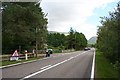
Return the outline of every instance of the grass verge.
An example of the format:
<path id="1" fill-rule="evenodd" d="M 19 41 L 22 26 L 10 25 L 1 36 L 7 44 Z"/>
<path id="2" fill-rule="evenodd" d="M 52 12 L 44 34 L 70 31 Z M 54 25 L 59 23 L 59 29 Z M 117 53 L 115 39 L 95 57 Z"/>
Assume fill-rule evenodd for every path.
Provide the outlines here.
<path id="1" fill-rule="evenodd" d="M 4 61 L 0 61 L 0 66 L 4 66 L 13 64 L 25 62 L 29 61 L 36 60 L 40 59 L 40 57 L 38 58 L 28 58 L 28 60 L 22 59 L 17 60 L 19 61 L 10 61 L 8 60 Z"/>
<path id="2" fill-rule="evenodd" d="M 96 66 L 96 72 L 95 77 L 98 78 L 116 78 L 114 79 L 118 78 L 118 74 L 117 70 L 114 69 L 112 64 L 100 53 L 102 52 L 96 51 L 96 64 L 95 62 Z"/>

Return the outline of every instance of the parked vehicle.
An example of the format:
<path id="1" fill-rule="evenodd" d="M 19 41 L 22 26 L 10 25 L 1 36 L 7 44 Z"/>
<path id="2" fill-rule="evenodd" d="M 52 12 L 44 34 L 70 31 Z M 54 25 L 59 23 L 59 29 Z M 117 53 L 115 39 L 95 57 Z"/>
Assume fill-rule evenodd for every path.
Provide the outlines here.
<path id="1" fill-rule="evenodd" d="M 85 50 L 86 51 L 90 50 L 91 49 L 87 47 L 83 49 Z"/>

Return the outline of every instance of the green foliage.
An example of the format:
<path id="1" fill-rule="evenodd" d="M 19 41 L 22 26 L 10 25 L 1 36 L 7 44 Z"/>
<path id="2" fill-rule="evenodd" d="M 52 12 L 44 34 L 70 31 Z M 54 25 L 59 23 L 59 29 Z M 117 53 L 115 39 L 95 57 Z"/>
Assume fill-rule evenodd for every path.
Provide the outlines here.
<path id="1" fill-rule="evenodd" d="M 64 46 L 65 44 L 64 43 L 65 39 L 65 35 L 64 34 L 56 33 L 50 33 L 52 34 L 48 34 L 47 41 L 48 45 L 51 46 L 55 47 Z"/>
<path id="2" fill-rule="evenodd" d="M 97 48 L 102 52 L 104 53 L 102 54 L 114 64 L 116 64 L 116 62 L 120 63 L 120 49 L 119 51 L 120 45 L 120 4 L 119 2 L 117 8 L 114 12 L 108 13 L 111 15 L 108 17 L 101 17 L 102 20 L 101 21 L 102 26 L 99 26 L 98 33 Z"/>
<path id="3" fill-rule="evenodd" d="M 75 37 L 74 33 L 75 33 L 73 29 L 72 28 L 71 26 L 69 33 L 69 35 L 67 37 L 67 42 L 66 42 L 68 50 L 69 49 L 75 49 Z"/>
<path id="4" fill-rule="evenodd" d="M 84 49 L 87 45 L 87 40 L 84 35 L 84 34 L 76 32 L 75 33 L 75 49 L 77 50 Z"/>
<path id="5" fill-rule="evenodd" d="M 76 32 L 71 28 L 68 36 L 63 35 L 65 34 L 56 33 L 52 33 L 48 34 L 47 42 L 48 46 L 48 48 L 52 48 L 52 49 L 56 48 L 65 49 L 73 49 L 78 50 L 82 49 L 87 46 L 87 40 L 84 35 L 84 34 L 77 32 Z"/>
<path id="6" fill-rule="evenodd" d="M 9 53 L 14 50 L 19 48 L 20 45 L 22 49 L 22 50 L 27 49 L 29 50 L 34 48 L 36 39 L 38 43 L 38 47 L 39 49 L 43 48 L 44 44 L 46 43 L 47 31 L 47 19 L 45 18 L 45 14 L 43 13 L 41 7 L 40 9 L 39 4 L 37 5 L 34 4 L 36 3 L 30 3 L 22 2 L 16 3 L 18 2 L 13 3 L 7 2 L 9 3 L 3 3 L 3 7 L 6 9 L 3 10 L 2 17 L 2 27 L 3 25 L 2 30 L 3 40 L 2 45 L 3 45 L 2 49 L 3 53 Z"/>
<path id="7" fill-rule="evenodd" d="M 78 50 L 82 49 L 87 46 L 87 40 L 84 35 L 84 34 L 77 32 L 76 32 L 71 28 L 68 36 L 67 37 L 66 43 L 67 49 L 73 49 Z"/>

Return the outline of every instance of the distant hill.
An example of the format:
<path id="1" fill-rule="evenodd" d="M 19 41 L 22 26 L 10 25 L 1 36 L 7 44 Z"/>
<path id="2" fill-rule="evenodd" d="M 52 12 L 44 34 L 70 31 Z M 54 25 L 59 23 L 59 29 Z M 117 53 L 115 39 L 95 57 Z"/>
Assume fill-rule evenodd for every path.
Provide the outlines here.
<path id="1" fill-rule="evenodd" d="M 49 35 L 51 33 L 58 33 L 66 35 L 65 36 L 69 35 L 69 33 L 67 32 L 62 32 L 52 31 L 48 31 Z"/>
<path id="2" fill-rule="evenodd" d="M 88 40 L 88 44 L 95 44 L 97 40 L 97 38 L 98 37 L 94 36 L 92 37 Z"/>
<path id="3" fill-rule="evenodd" d="M 53 31 L 48 31 L 49 35 L 51 33 L 57 33 L 59 32 Z"/>

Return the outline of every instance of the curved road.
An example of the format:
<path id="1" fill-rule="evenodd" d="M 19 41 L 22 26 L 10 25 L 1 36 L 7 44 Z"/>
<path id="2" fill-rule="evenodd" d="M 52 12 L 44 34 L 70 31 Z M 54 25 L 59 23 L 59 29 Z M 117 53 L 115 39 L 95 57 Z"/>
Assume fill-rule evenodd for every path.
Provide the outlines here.
<path id="1" fill-rule="evenodd" d="M 24 64 L 16 66 L 5 68 L 2 69 L 2 75 L 3 79 L 6 78 L 14 78 L 18 79 L 18 78 L 22 80 L 28 78 L 85 78 L 90 79 L 91 75 L 92 63 L 94 51 L 94 49 L 92 49 L 88 51 L 78 51 L 69 53 L 53 54 L 52 53 L 51 57 L 45 58 L 41 60 L 36 61 L 31 63 Z"/>

